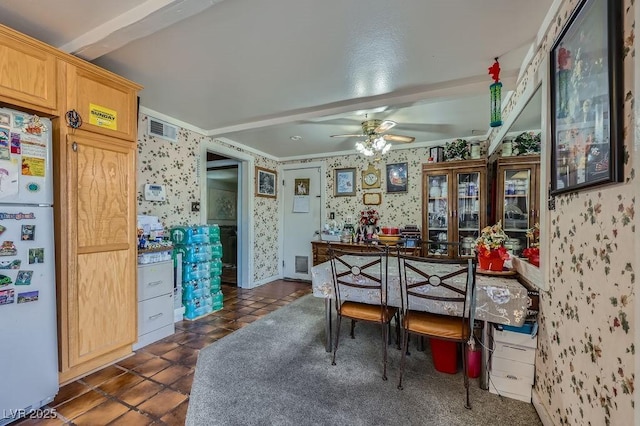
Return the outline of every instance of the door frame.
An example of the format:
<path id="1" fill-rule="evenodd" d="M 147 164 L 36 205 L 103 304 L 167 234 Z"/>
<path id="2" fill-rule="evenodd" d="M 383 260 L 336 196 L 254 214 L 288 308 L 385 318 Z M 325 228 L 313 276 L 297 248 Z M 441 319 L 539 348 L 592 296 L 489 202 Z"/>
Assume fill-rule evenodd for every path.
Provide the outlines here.
<path id="1" fill-rule="evenodd" d="M 323 220 L 326 220 L 326 208 L 325 204 L 326 198 L 327 166 L 325 161 L 314 161 L 316 162 L 293 163 L 282 165 L 280 168 L 281 174 L 284 178 L 284 171 L 287 170 L 310 169 L 320 168 L 320 184 L 319 188 L 320 194 L 320 226 L 322 226 Z M 279 275 L 282 279 L 284 276 L 284 269 L 282 265 L 284 257 L 284 249 L 283 232 L 278 232 L 278 243 L 280 248 L 279 253 L 279 260 L 278 265 L 279 271 Z M 281 196 L 279 202 L 279 208 L 282 213 L 279 218 L 278 229 L 284 229 L 285 210 L 284 201 L 284 196 Z"/>
<path id="2" fill-rule="evenodd" d="M 198 162 L 198 172 L 200 188 L 200 222 L 206 225 L 208 216 L 207 205 L 207 152 L 212 152 L 238 161 L 238 234 L 237 279 L 239 288 L 254 288 L 254 260 L 253 255 L 254 239 L 254 200 L 252 194 L 252 184 L 254 180 L 254 157 L 219 144 L 215 140 L 206 138 L 200 143 L 200 158 Z"/>

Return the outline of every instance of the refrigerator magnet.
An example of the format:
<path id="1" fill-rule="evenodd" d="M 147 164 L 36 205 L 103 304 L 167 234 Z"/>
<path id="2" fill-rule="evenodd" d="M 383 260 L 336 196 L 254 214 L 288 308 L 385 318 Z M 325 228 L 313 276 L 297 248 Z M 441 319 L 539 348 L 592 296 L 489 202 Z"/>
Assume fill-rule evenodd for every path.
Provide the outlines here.
<path id="1" fill-rule="evenodd" d="M 35 232 L 35 225 L 22 225 L 21 228 L 21 240 L 26 241 L 32 241 L 34 240 Z"/>
<path id="2" fill-rule="evenodd" d="M 44 262 L 44 248 L 32 248 L 28 250 L 30 251 L 28 256 L 29 260 L 29 264 L 45 263 Z"/>
<path id="3" fill-rule="evenodd" d="M 36 301 L 38 300 L 39 292 L 40 291 L 32 291 L 28 292 L 18 293 L 17 302 L 18 304 L 31 302 Z"/>
<path id="4" fill-rule="evenodd" d="M 0 236 L 6 229 L 7 228 L 1 225 L 0 226 Z"/>
<path id="5" fill-rule="evenodd" d="M 21 134 L 12 132 L 11 135 L 10 148 L 11 154 L 21 155 L 21 142 L 20 135 Z"/>
<path id="6" fill-rule="evenodd" d="M 13 242 L 14 241 L 10 241 L 6 240 L 8 241 L 4 241 L 0 247 L 0 256 L 13 256 L 17 254 L 17 250 Z"/>
<path id="7" fill-rule="evenodd" d="M 4 147 L 8 148 L 9 147 L 10 137 L 10 129 L 8 128 L 0 127 L 0 147 Z"/>
<path id="8" fill-rule="evenodd" d="M 0 290 L 0 305 L 11 304 L 14 302 L 14 289 L 8 289 L 4 290 Z"/>
<path id="9" fill-rule="evenodd" d="M 11 278 L 11 277 L 4 275 L 0 274 L 0 287 L 4 287 L 12 284 L 13 282 Z"/>
<path id="10" fill-rule="evenodd" d="M 0 261 L 0 269 L 19 269 L 21 265 L 21 260 L 17 259 L 16 260 L 10 261 Z"/>
<path id="11" fill-rule="evenodd" d="M 5 113 L 0 113 L 0 125 L 6 126 L 10 126 L 11 122 L 11 119 L 9 114 Z"/>
<path id="12" fill-rule="evenodd" d="M 22 270 L 20 271 L 19 271 L 16 278 L 15 285 L 30 285 L 33 274 L 33 271 Z"/>

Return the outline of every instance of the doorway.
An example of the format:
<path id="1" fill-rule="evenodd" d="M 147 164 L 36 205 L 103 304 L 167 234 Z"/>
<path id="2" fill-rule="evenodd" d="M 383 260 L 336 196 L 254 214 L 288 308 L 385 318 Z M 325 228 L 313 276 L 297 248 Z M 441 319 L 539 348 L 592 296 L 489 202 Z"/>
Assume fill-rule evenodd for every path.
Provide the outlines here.
<path id="1" fill-rule="evenodd" d="M 253 180 L 253 157 L 225 147 L 210 140 L 202 141 L 199 166 L 200 186 L 200 215 L 202 223 L 219 224 L 223 249 L 223 269 L 222 278 L 225 283 L 235 285 L 241 288 L 252 288 L 254 284 L 252 254 L 249 248 L 253 246 L 253 214 L 253 202 L 249 185 Z"/>

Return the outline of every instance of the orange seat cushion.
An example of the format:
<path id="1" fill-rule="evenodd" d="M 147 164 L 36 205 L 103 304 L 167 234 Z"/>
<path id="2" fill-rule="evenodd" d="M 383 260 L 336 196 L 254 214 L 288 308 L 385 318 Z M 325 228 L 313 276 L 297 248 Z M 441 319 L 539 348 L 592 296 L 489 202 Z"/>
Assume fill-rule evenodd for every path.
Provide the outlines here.
<path id="1" fill-rule="evenodd" d="M 469 336 L 469 323 L 468 319 L 463 322 L 460 317 L 432 314 L 427 312 L 413 311 L 409 311 L 403 321 L 403 328 L 410 332 L 448 339 L 457 340 L 466 340 Z"/>
<path id="2" fill-rule="evenodd" d="M 366 321 L 386 323 L 386 322 L 390 321 L 397 311 L 397 309 L 392 307 L 388 307 L 385 309 L 381 309 L 380 305 L 374 305 L 356 302 L 346 301 L 340 306 L 340 315 L 353 319 Z"/>

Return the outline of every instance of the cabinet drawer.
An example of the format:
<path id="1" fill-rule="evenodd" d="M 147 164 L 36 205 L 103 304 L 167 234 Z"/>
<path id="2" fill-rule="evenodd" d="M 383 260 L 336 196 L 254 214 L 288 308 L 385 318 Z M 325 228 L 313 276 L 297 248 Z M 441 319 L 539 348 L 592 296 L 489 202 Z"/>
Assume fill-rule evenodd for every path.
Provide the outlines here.
<path id="1" fill-rule="evenodd" d="M 537 336 L 532 336 L 528 334 L 515 332 L 506 330 L 494 330 L 494 339 L 496 342 L 507 343 L 507 344 L 521 346 L 529 348 L 537 348 Z"/>
<path id="2" fill-rule="evenodd" d="M 138 305 L 138 335 L 142 335 L 173 323 L 173 295 L 170 293 L 140 302 Z"/>
<path id="3" fill-rule="evenodd" d="M 158 263 L 142 265 L 138 265 L 138 300 L 142 301 L 168 293 L 173 293 L 173 261 L 167 261 Z"/>
<path id="4" fill-rule="evenodd" d="M 504 377 L 514 377 L 523 381 L 527 381 L 531 384 L 534 384 L 535 370 L 535 365 L 493 356 L 491 362 L 491 372 L 497 376 Z"/>
<path id="5" fill-rule="evenodd" d="M 521 346 L 498 342 L 496 342 L 494 351 L 493 356 L 495 357 L 504 358 L 515 361 L 522 362 L 528 364 L 534 364 L 535 360 L 535 349 Z"/>

